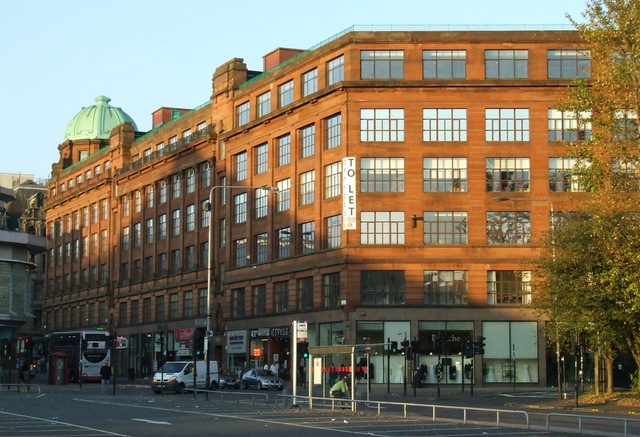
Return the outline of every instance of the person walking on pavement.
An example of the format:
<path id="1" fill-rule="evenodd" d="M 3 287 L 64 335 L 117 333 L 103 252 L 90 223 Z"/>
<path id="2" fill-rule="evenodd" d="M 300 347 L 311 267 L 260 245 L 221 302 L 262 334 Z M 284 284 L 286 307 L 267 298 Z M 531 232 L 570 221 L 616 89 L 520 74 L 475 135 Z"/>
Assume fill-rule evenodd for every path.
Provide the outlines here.
<path id="1" fill-rule="evenodd" d="M 112 373 L 111 368 L 108 361 L 100 368 L 101 382 L 101 395 L 110 394 L 110 380 Z"/>

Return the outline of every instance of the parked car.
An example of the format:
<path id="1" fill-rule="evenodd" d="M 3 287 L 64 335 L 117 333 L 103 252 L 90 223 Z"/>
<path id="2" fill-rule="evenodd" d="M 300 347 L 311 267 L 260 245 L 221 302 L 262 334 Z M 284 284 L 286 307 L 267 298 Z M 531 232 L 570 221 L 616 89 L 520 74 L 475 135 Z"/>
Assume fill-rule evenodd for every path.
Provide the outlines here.
<path id="1" fill-rule="evenodd" d="M 259 390 L 264 389 L 275 389 L 282 390 L 284 387 L 284 381 L 279 377 L 269 370 L 261 369 L 255 368 L 257 369 L 252 369 L 244 373 L 241 379 L 242 387 L 246 389 L 254 387 Z"/>
<path id="2" fill-rule="evenodd" d="M 219 372 L 219 389 L 232 388 L 239 389 L 241 383 L 239 379 L 235 376 L 230 374 L 228 370 L 224 369 Z"/>

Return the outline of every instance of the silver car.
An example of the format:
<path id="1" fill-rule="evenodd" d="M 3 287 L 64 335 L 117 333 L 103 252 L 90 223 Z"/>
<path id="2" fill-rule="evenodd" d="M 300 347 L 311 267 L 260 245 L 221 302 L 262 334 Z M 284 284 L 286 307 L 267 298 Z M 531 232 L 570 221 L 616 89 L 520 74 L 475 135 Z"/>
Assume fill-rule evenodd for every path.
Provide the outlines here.
<path id="1" fill-rule="evenodd" d="M 264 389 L 277 389 L 282 390 L 284 387 L 284 381 L 279 377 L 269 370 L 261 369 L 251 369 L 243 374 L 241 380 L 243 389 L 246 389 L 255 387 L 259 390 Z"/>

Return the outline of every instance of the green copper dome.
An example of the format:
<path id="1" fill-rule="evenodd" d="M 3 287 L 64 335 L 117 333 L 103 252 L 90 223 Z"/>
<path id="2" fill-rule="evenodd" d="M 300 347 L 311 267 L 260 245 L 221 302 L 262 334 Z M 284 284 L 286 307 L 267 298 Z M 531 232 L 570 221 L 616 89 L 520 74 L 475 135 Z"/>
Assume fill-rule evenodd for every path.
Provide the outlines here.
<path id="1" fill-rule="evenodd" d="M 93 99 L 97 104 L 87 107 L 83 107 L 72 119 L 69 123 L 65 131 L 64 140 L 91 139 L 108 139 L 113 128 L 124 122 L 132 122 L 135 131 L 139 130 L 132 118 L 120 108 L 109 105 L 110 98 L 104 96 L 100 96 Z"/>

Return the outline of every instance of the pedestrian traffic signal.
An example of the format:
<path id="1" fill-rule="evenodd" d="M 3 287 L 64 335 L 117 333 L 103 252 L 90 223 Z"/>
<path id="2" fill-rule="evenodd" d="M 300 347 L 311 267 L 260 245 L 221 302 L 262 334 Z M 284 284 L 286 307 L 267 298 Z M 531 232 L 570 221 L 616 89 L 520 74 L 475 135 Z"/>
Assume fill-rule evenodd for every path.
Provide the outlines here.
<path id="1" fill-rule="evenodd" d="M 396 341 L 392 341 L 391 344 L 390 348 L 390 352 L 395 354 L 396 353 L 398 352 L 398 342 Z"/>

